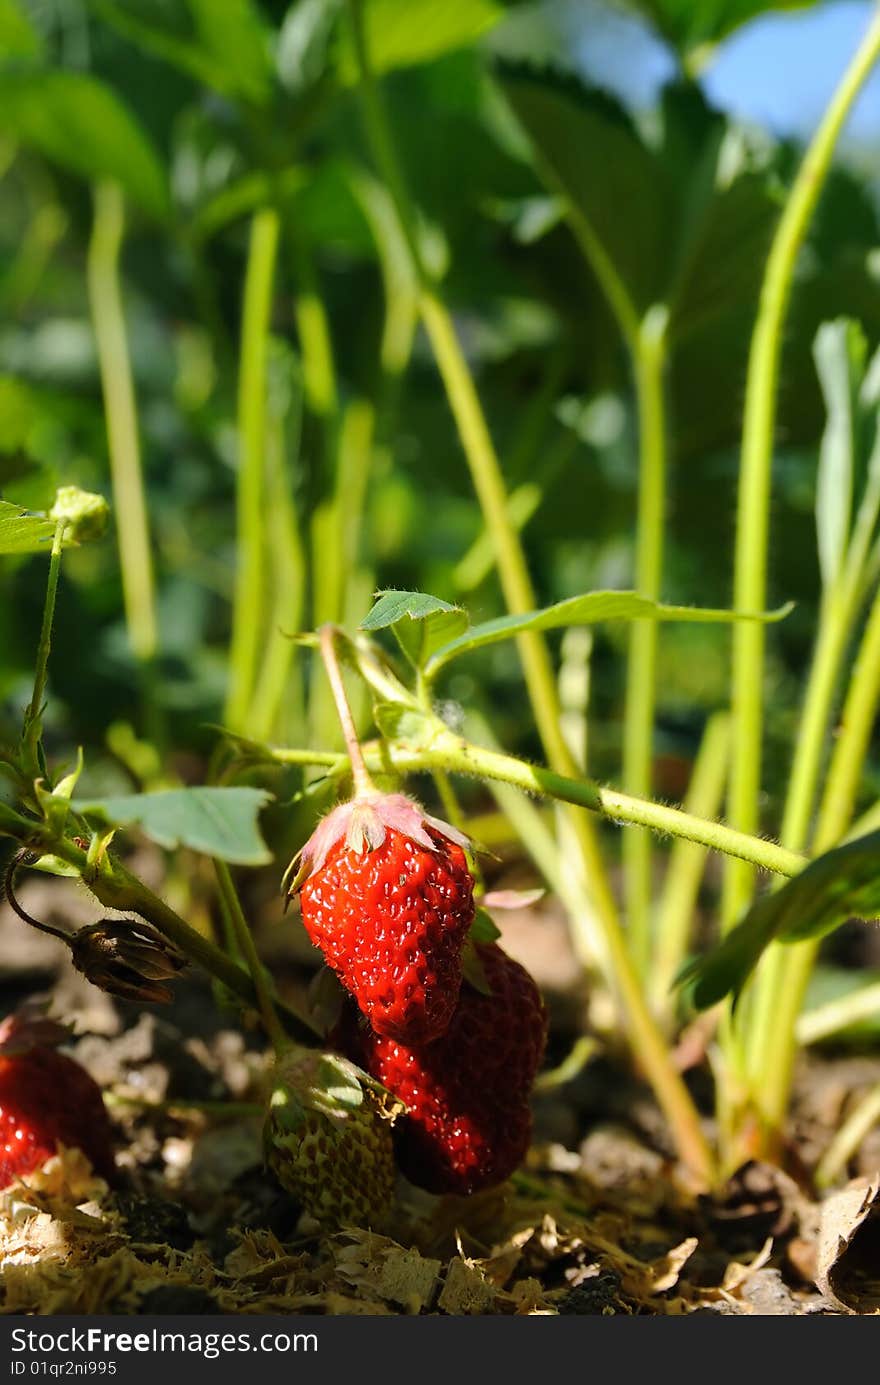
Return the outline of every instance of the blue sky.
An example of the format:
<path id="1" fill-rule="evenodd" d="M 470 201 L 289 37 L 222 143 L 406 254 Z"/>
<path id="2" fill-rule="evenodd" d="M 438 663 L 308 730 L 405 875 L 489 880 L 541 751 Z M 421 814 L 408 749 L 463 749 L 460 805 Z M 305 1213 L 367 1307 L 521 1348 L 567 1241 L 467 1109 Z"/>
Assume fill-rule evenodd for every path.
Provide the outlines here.
<path id="1" fill-rule="evenodd" d="M 771 13 L 742 26 L 719 47 L 702 78 L 713 103 L 743 118 L 755 121 L 781 135 L 807 135 L 816 124 L 868 21 L 875 0 L 830 0 L 802 11 Z M 546 0 L 540 8 L 543 24 L 540 40 L 529 19 L 529 7 L 513 12 L 504 25 L 498 46 L 517 56 L 570 62 L 588 77 L 638 105 L 646 104 L 674 69 L 670 54 L 645 23 L 598 0 Z M 880 140 L 880 70 L 869 80 L 850 118 L 847 134 L 862 141 Z"/>
<path id="2" fill-rule="evenodd" d="M 781 134 L 805 134 L 814 128 L 869 19 L 874 0 L 833 0 L 810 10 L 766 15 L 741 28 L 723 44 L 705 77 L 704 86 L 715 104 L 738 115 L 754 119 Z M 851 115 L 847 133 L 862 141 L 880 136 L 880 72 L 874 72 Z"/>

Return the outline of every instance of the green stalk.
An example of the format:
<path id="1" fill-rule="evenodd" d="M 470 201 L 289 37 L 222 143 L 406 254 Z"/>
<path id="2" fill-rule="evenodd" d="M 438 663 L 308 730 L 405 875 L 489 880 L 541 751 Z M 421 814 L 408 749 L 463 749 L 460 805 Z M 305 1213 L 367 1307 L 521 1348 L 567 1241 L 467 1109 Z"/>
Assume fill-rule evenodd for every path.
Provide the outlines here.
<path id="1" fill-rule="evenodd" d="M 338 439 L 335 483 L 332 501 L 322 508 L 320 521 L 315 527 L 316 551 L 314 564 L 315 602 L 315 625 L 343 622 L 347 614 L 347 590 L 349 577 L 358 564 L 362 522 L 372 463 L 375 420 L 375 410 L 368 400 L 358 398 L 349 402 L 343 413 Z"/>
<path id="2" fill-rule="evenodd" d="M 285 436 L 282 418 L 271 420 L 267 435 L 267 533 L 272 560 L 272 578 L 275 594 L 267 637 L 267 645 L 255 686 L 249 716 L 249 735 L 260 741 L 276 734 L 286 699 L 292 703 L 291 714 L 284 718 L 285 725 L 302 726 L 302 686 L 290 693 L 290 672 L 295 648 L 290 636 L 302 627 L 305 610 L 306 561 L 294 506 L 292 481 L 285 459 Z"/>
<path id="3" fill-rule="evenodd" d="M 266 438 L 267 383 L 266 379 L 273 286 L 279 234 L 279 215 L 273 208 L 262 208 L 252 219 L 244 292 L 238 401 L 239 458 L 237 485 L 237 566 L 233 608 L 229 687 L 224 718 L 230 729 L 246 732 L 265 625 L 264 555 L 266 547 L 264 485 L 264 457 Z"/>
<path id="4" fill-rule="evenodd" d="M 290 1044 L 281 1024 L 263 964 L 259 956 L 228 867 L 225 862 L 215 859 L 214 864 L 219 890 L 239 948 L 247 964 L 257 999 L 263 1027 L 277 1054 L 281 1052 Z"/>
<path id="5" fill-rule="evenodd" d="M 338 412 L 339 402 L 335 363 L 328 318 L 318 286 L 313 263 L 303 243 L 299 239 L 291 238 L 297 285 L 294 307 L 294 315 L 300 347 L 306 403 L 313 413 L 322 419 L 333 419 Z"/>
<path id="6" fill-rule="evenodd" d="M 362 749 L 359 741 L 336 650 L 336 629 L 330 625 L 324 625 L 319 632 L 320 653 L 332 694 L 351 770 L 355 797 L 375 794 L 375 787 L 366 766 Z"/>
<path id="7" fill-rule="evenodd" d="M 638 798 L 604 787 L 589 779 L 566 776 L 510 755 L 474 745 L 440 725 L 428 744 L 417 748 L 389 743 L 369 743 L 363 747 L 367 768 L 380 775 L 389 765 L 402 773 L 440 770 L 507 783 L 530 794 L 582 807 L 617 825 L 634 825 L 648 828 L 660 836 L 686 840 L 750 863 L 756 868 L 788 878 L 801 873 L 809 859 L 764 838 L 744 834 L 720 822 L 706 820 L 676 807 Z M 349 770 L 348 756 L 330 751 L 266 747 L 266 753 L 280 764 L 321 765 L 330 779 L 342 779 Z"/>
<path id="8" fill-rule="evenodd" d="M 692 935 L 697 897 L 706 862 L 706 847 L 684 839 L 677 839 L 671 851 L 657 918 L 656 942 L 651 970 L 652 992 L 657 1013 L 669 1012 L 675 979 L 684 963 Z M 714 715 L 707 723 L 684 805 L 686 812 L 699 818 L 713 819 L 720 809 L 728 770 L 730 729 L 728 715 L 722 712 Z"/>
<path id="9" fill-rule="evenodd" d="M 823 591 L 816 648 L 813 656 L 788 785 L 781 835 L 782 844 L 799 851 L 807 844 L 844 657 L 865 596 L 876 579 L 871 548 L 880 502 L 880 473 L 870 472 L 868 484 L 857 514 L 843 569 L 834 585 Z M 759 965 L 751 1006 L 745 1009 L 744 1038 L 752 1083 L 760 1089 L 766 1067 L 766 1056 L 775 1042 L 781 995 L 789 988 L 788 968 L 793 954 L 791 949 L 774 943 Z"/>
<path id="10" fill-rule="evenodd" d="M 880 699 L 880 594 L 876 595 L 851 677 L 815 834 L 814 851 L 818 855 L 834 846 L 844 837 L 854 814 L 859 784 Z M 819 944 L 814 941 L 790 945 L 780 971 L 771 1040 L 766 1043 L 760 1081 L 756 1096 L 771 1141 L 778 1138 L 787 1109 L 797 1048 L 797 1025 Z"/>
<path id="11" fill-rule="evenodd" d="M 849 594 L 839 589 L 828 593 L 822 603 L 818 636 L 810 672 L 787 791 L 781 834 L 781 842 L 792 850 L 802 851 L 807 846 L 840 670 L 858 608 L 859 589 L 851 584 Z M 756 1087 L 762 1087 L 769 1055 L 778 1039 L 780 1006 L 787 1003 L 780 998 L 789 988 L 789 972 L 793 951 L 789 946 L 773 944 L 761 960 L 753 987 L 751 1007 L 746 1013 L 744 1037 L 748 1066 Z"/>
<path id="12" fill-rule="evenodd" d="M 42 714 L 45 700 L 52 632 L 64 537 L 67 520 L 57 522 L 53 538 L 39 643 L 36 657 L 34 683 L 31 701 L 25 713 L 22 738 L 22 748 L 28 773 L 37 778 L 42 772 L 40 757 L 40 745 L 42 734 Z"/>
<path id="13" fill-rule="evenodd" d="M 448 312 L 433 292 L 425 291 L 420 298 L 421 313 L 454 415 L 487 526 L 492 533 L 497 566 L 508 612 L 516 613 L 534 609 L 537 601 L 518 534 L 510 523 L 509 506 L 500 469 L 476 390 Z M 549 763 L 563 774 L 573 773 L 577 768 L 563 734 L 555 678 L 547 644 L 541 633 L 529 632 L 519 636 L 517 642 L 535 723 Z M 620 928 L 615 902 L 597 838 L 588 820 L 578 813 L 572 821 L 596 909 L 608 930 Z"/>
<path id="14" fill-rule="evenodd" d="M 862 1020 L 874 1018 L 880 1011 L 880 982 L 875 982 L 800 1013 L 796 1028 L 797 1044 L 804 1046 L 814 1044 L 837 1034 Z"/>
<path id="15" fill-rule="evenodd" d="M 634 349 L 640 443 L 638 515 L 636 537 L 636 587 L 640 594 L 658 601 L 661 594 L 666 484 L 666 430 L 664 389 L 666 308 L 658 304 L 648 312 L 639 330 Z M 628 793 L 649 797 L 652 790 L 658 624 L 652 620 L 633 621 L 629 643 L 623 753 L 623 781 Z M 653 889 L 651 837 L 645 832 L 627 833 L 622 844 L 630 938 L 635 960 L 643 975 L 648 973 L 652 946 L 651 911 Z"/>
<path id="16" fill-rule="evenodd" d="M 832 755 L 825 792 L 820 810 L 814 847 L 817 854 L 829 849 L 843 837 L 854 815 L 861 776 L 870 743 L 880 695 L 880 592 L 874 599 L 854 666 Z"/>
<path id="17" fill-rule="evenodd" d="M 782 334 L 797 259 L 830 166 L 835 145 L 854 101 L 880 52 L 880 12 L 878 8 L 826 111 L 801 164 L 780 220 L 767 262 L 748 363 L 738 506 L 733 606 L 739 610 L 762 610 L 766 602 L 771 467 Z M 733 738 L 728 816 L 733 825 L 749 834 L 758 831 L 762 751 L 765 631 L 761 625 L 742 622 L 734 627 L 732 681 Z M 754 871 L 750 863 L 728 862 L 723 898 L 723 922 L 729 927 L 748 903 L 754 887 Z"/>
<path id="18" fill-rule="evenodd" d="M 94 220 L 88 255 L 88 290 L 105 406 L 111 478 L 126 622 L 130 646 L 136 658 L 146 663 L 153 659 L 158 644 L 152 554 L 139 441 L 136 401 L 128 345 L 120 277 L 120 256 L 124 233 L 125 213 L 123 193 L 117 183 L 103 182 L 94 187 Z"/>

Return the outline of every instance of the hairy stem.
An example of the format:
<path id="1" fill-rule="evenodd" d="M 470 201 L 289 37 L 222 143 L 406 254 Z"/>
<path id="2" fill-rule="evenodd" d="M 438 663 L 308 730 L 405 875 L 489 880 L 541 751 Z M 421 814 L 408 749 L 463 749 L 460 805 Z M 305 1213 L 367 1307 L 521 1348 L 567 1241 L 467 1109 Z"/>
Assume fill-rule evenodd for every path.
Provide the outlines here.
<path id="1" fill-rule="evenodd" d="M 332 625 L 324 625 L 319 632 L 321 655 L 331 688 L 352 771 L 355 795 L 368 794 L 376 790 L 366 766 L 354 722 L 335 648 L 336 630 Z"/>
<path id="2" fill-rule="evenodd" d="M 46 692 L 51 641 L 66 521 L 59 521 L 56 526 L 52 545 L 40 637 L 36 657 L 34 683 L 31 701 L 25 713 L 22 738 L 22 748 L 28 772 L 36 778 L 41 774 L 40 755 L 40 745 L 42 733 L 42 715 Z"/>

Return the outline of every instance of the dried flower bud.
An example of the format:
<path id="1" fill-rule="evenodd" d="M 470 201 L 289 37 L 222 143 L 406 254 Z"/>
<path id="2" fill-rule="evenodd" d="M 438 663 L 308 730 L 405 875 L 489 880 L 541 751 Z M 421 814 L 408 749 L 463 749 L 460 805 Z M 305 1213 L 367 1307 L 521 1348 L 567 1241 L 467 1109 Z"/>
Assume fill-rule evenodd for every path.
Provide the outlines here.
<path id="1" fill-rule="evenodd" d="M 175 979 L 186 964 L 186 959 L 153 928 L 137 919 L 106 919 L 77 931 L 70 944 L 72 964 L 91 982 L 106 992 L 124 999 L 153 1003 L 169 1003 L 173 993 L 164 982 Z"/>

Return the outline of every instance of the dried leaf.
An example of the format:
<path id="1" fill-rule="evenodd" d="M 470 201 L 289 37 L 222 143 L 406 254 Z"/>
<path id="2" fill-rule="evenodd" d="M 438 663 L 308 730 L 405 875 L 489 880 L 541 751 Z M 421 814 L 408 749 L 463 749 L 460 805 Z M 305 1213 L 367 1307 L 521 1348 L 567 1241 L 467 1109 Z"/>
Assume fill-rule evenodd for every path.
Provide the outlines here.
<path id="1" fill-rule="evenodd" d="M 880 1276 L 877 1251 L 880 1246 L 880 1205 L 878 1201 L 880 1178 L 871 1181 L 857 1180 L 823 1202 L 820 1222 L 816 1282 L 820 1290 L 843 1311 L 851 1313 L 877 1313 L 880 1309 Z"/>
<path id="2" fill-rule="evenodd" d="M 456 1315 L 469 1315 L 490 1312 L 494 1305 L 495 1293 L 476 1264 L 460 1257 L 455 1257 L 450 1261 L 443 1290 L 439 1299 L 439 1307 L 446 1313 Z"/>

